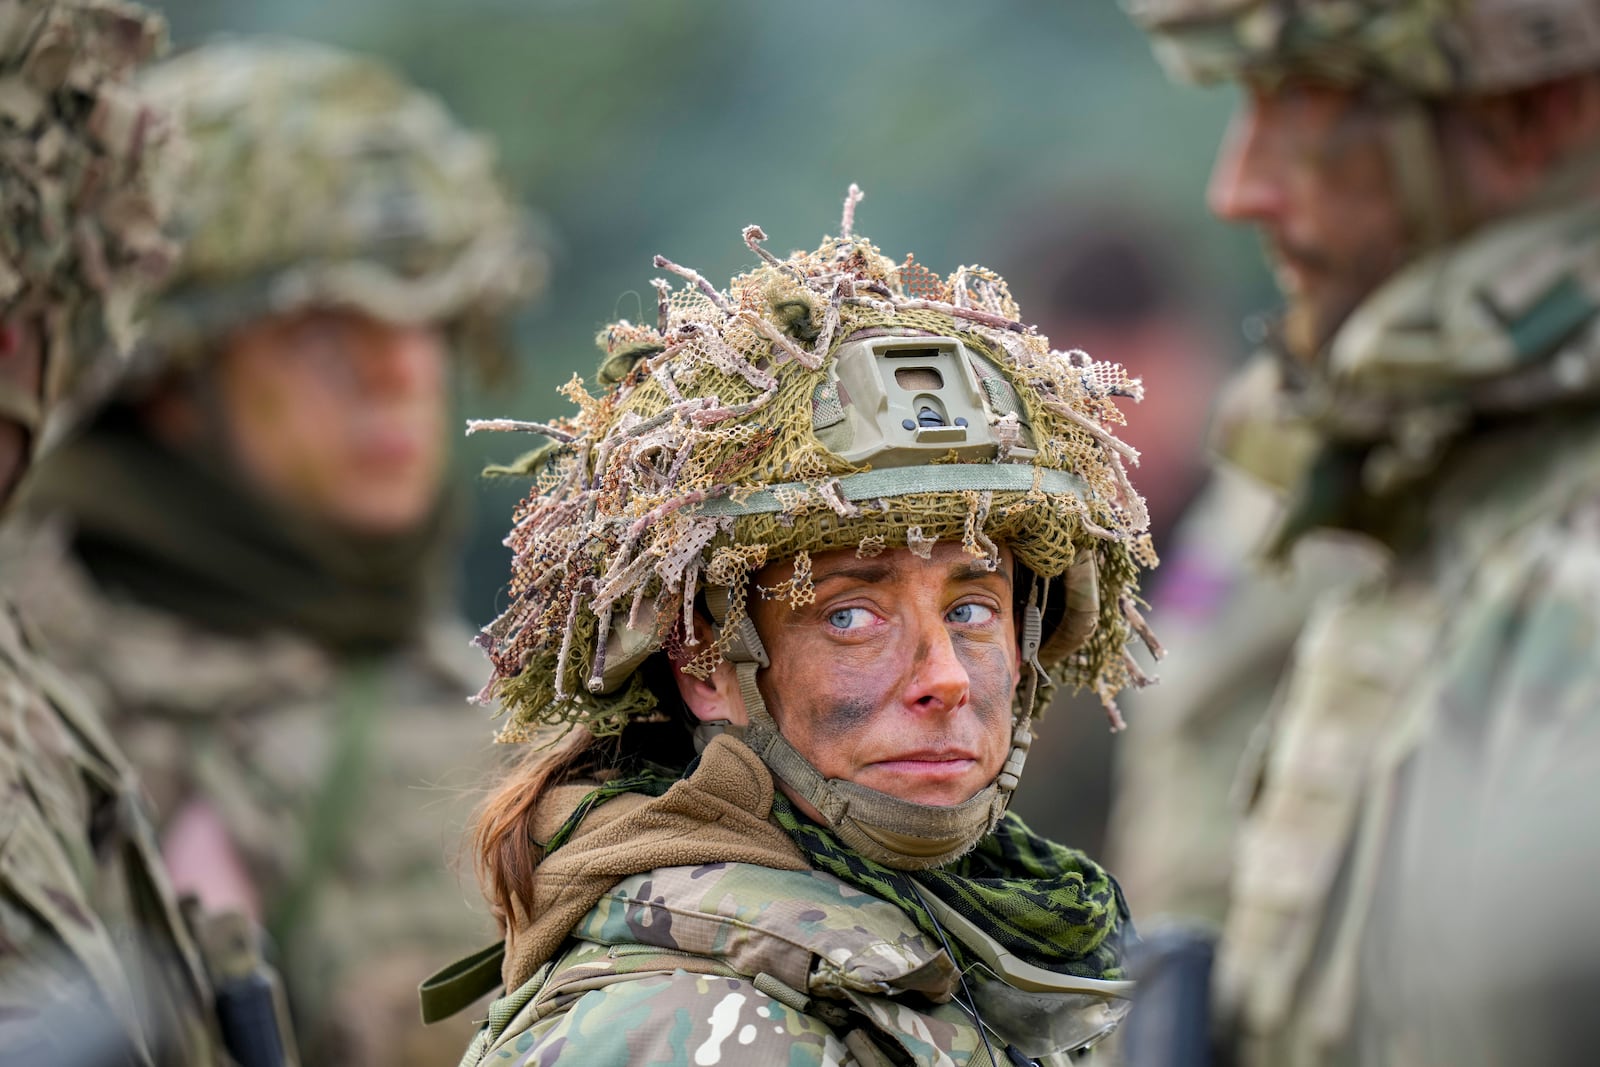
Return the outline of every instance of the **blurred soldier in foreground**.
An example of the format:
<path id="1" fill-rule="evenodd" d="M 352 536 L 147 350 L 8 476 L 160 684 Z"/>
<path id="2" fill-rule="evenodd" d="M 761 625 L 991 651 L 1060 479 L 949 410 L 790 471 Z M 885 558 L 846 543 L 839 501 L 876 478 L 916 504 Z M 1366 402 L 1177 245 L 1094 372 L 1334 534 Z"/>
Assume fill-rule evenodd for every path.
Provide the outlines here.
<path id="1" fill-rule="evenodd" d="M 0 1063 L 64 1065 L 208 1065 L 226 1062 L 213 1029 L 211 989 L 164 872 L 151 828 L 143 816 L 136 778 L 90 704 L 40 659 L 24 626 L 6 607 L 0 613 L 0 826 Z M 11 0 L 0 5 L 0 361 L 0 497 L 9 500 L 39 446 L 46 419 L 78 390 L 96 363 L 127 347 L 132 298 L 170 265 L 173 253 L 160 228 L 167 127 L 126 82 L 164 40 L 162 23 L 138 7 L 95 0 Z"/>
<path id="2" fill-rule="evenodd" d="M 1132 930 L 1116 883 L 1085 855 L 1036 835 L 1006 809 L 1023 768 L 1035 714 L 1053 681 L 1092 685 L 1107 699 L 1138 675 L 1125 646 L 1142 623 L 1130 600 L 1150 555 L 1143 504 L 1125 478 L 1116 397 L 1138 394 L 1121 367 L 1058 351 L 1021 322 L 1003 279 L 975 266 L 943 279 L 909 259 L 898 265 L 851 231 L 854 189 L 839 236 L 781 261 L 763 250 L 757 226 L 744 233 L 763 263 L 719 291 L 696 273 L 657 258 L 689 283 L 674 292 L 663 280 L 656 324 L 616 323 L 603 333 L 602 393 L 567 389 L 581 411 L 552 425 L 498 422 L 552 439 L 523 465 L 535 488 L 514 519 L 512 604 L 484 633 L 496 673 L 485 693 L 507 708 L 503 740 L 541 745 L 491 795 L 478 828 L 479 866 L 509 935 L 503 952 L 472 961 L 507 990 L 463 1063 L 667 1064 L 1075 1063 L 1114 1028 L 1125 1007 L 1124 952 Z M 427 990 L 442 1011 L 472 996 L 471 967 Z"/>
<path id="3" fill-rule="evenodd" d="M 1284 556 L 1315 529 L 1364 534 L 1386 554 L 1382 574 L 1317 602 L 1277 695 L 1239 840 L 1213 990 L 1224 1047 L 1250 1064 L 1442 1064 L 1592 1062 L 1600 916 L 1597 903 L 1600 730 L 1600 214 L 1600 5 L 1590 0 L 1232 0 L 1127 0 L 1164 62 L 1185 79 L 1240 81 L 1245 96 L 1216 166 L 1209 198 L 1219 216 L 1260 228 L 1289 303 L 1286 316 L 1220 416 L 1223 455 L 1285 494 L 1269 552 Z"/>
<path id="4" fill-rule="evenodd" d="M 177 219 L 186 245 L 175 275 L 154 307 L 138 373 L 41 470 L 27 504 L 45 525 L 18 566 L 53 653 L 103 699 L 154 797 L 173 879 L 208 905 L 254 911 L 276 939 L 307 1063 L 345 1065 L 447 1063 L 465 1036 L 421 1032 L 414 999 L 417 978 L 492 928 L 450 864 L 471 804 L 463 788 L 490 772 L 489 747 L 465 700 L 476 659 L 448 598 L 455 505 L 445 491 L 452 382 L 462 362 L 498 360 L 503 320 L 537 280 L 523 219 L 495 180 L 489 146 L 378 64 L 307 43 L 236 43 L 206 47 L 156 68 L 148 90 L 183 119 L 195 159 Z"/>

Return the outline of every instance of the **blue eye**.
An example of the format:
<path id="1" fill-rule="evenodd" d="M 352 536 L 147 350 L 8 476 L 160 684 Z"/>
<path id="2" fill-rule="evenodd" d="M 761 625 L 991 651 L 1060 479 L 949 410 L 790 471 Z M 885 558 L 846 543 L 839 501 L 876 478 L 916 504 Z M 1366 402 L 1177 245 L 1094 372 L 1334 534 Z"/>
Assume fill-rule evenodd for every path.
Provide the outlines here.
<path id="1" fill-rule="evenodd" d="M 950 621 L 960 624 L 982 624 L 991 621 L 995 618 L 995 611 L 988 606 L 976 603 L 959 604 L 946 614 L 946 618 Z"/>
<path id="2" fill-rule="evenodd" d="M 842 630 L 857 629 L 867 625 L 871 615 L 864 609 L 856 607 L 838 609 L 828 615 L 827 619 L 829 624 L 835 628 Z"/>

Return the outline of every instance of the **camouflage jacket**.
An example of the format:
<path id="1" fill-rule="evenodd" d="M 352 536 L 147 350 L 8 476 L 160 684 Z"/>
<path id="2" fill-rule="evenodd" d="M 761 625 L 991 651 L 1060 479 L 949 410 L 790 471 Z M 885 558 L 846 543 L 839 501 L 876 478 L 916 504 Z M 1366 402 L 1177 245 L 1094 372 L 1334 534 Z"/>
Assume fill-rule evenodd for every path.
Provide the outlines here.
<path id="1" fill-rule="evenodd" d="M 1164 564 L 1151 601 L 1169 652 L 1160 665 L 1161 684 L 1131 695 L 1127 700 L 1130 729 L 1119 737 L 1107 857 L 1146 933 L 1158 917 L 1220 924 L 1225 914 L 1234 845 L 1241 813 L 1240 766 L 1252 744 L 1263 741 L 1262 726 L 1309 608 L 1319 595 L 1374 571 L 1378 553 L 1356 540 L 1321 536 L 1297 547 L 1293 560 L 1281 568 L 1266 567 L 1257 556 L 1281 510 L 1269 489 L 1235 471 L 1220 468 L 1177 528 L 1172 544 L 1163 547 Z"/>
<path id="2" fill-rule="evenodd" d="M 951 998 L 959 990 L 954 967 L 899 908 L 818 871 L 788 871 L 735 863 L 656 869 L 617 884 L 575 927 L 566 948 L 521 986 L 490 1006 L 488 1024 L 463 1061 L 463 1067 L 503 1063 L 529 1067 L 563 1061 L 597 1067 L 655 1062 L 818 1065 L 983 1065 L 991 1062 L 969 1013 Z M 1085 1063 L 1088 1055 L 1049 1051 L 1089 1043 L 1115 1023 L 1101 1000 L 1037 996 L 1010 1018 L 981 988 L 977 993 L 986 1021 L 1044 1064 Z M 995 1032 L 989 1046 L 1003 1064 L 1006 1040 Z"/>
<path id="3" fill-rule="evenodd" d="M 1234 444 L 1277 441 L 1269 462 L 1281 472 L 1301 440 L 1316 458 L 1290 490 L 1303 527 L 1335 525 L 1374 534 L 1391 550 L 1384 574 L 1322 599 L 1302 633 L 1275 707 L 1240 842 L 1217 972 L 1218 1002 L 1247 1062 L 1276 1065 L 1554 1062 L 1566 1027 L 1593 1009 L 1562 1013 L 1560 995 L 1580 973 L 1592 992 L 1600 913 L 1592 887 L 1600 870 L 1595 773 L 1600 761 L 1600 409 L 1600 212 L 1587 205 L 1508 222 L 1408 269 L 1372 297 L 1336 338 L 1319 382 L 1280 391 L 1264 413 L 1270 433 L 1240 426 Z"/>
<path id="4" fill-rule="evenodd" d="M 59 531 L 46 527 L 13 534 L 8 571 L 50 654 L 102 707 L 151 795 L 159 828 L 192 801 L 203 800 L 220 816 L 249 871 L 277 950 L 305 1063 L 434 1064 L 456 1056 L 471 1035 L 469 1026 L 422 1029 L 415 1008 L 415 982 L 468 943 L 487 941 L 493 928 L 476 889 L 452 864 L 480 781 L 495 774 L 492 737 L 465 699 L 478 683 L 479 663 L 465 625 L 442 618 L 416 646 L 359 664 L 341 662 L 292 633 L 247 640 L 199 629 L 184 619 L 101 591 L 65 549 Z"/>
<path id="5" fill-rule="evenodd" d="M 0 1061 L 11 1063 L 102 1063 L 206 1065 L 231 1063 L 215 1040 L 210 990 L 196 948 L 166 880 L 133 772 L 84 697 L 38 658 L 9 608 L 0 613 L 0 785 L 6 799 L 0 806 Z"/>

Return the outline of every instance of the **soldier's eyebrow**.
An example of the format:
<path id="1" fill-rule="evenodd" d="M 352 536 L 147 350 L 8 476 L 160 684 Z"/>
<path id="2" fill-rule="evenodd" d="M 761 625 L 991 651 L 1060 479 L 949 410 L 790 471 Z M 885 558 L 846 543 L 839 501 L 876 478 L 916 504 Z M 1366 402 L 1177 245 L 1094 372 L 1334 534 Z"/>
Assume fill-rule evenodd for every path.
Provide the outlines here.
<path id="1" fill-rule="evenodd" d="M 972 560 L 952 565 L 948 573 L 949 581 L 956 582 L 980 581 L 997 575 L 1004 580 L 1009 589 L 1012 585 L 1012 577 L 1008 569 L 997 567 L 992 571 L 984 560 Z"/>
<path id="2" fill-rule="evenodd" d="M 849 579 L 870 584 L 884 581 L 893 575 L 894 567 L 887 563 L 878 561 L 846 562 L 823 573 L 814 575 L 813 584 L 837 578 Z"/>

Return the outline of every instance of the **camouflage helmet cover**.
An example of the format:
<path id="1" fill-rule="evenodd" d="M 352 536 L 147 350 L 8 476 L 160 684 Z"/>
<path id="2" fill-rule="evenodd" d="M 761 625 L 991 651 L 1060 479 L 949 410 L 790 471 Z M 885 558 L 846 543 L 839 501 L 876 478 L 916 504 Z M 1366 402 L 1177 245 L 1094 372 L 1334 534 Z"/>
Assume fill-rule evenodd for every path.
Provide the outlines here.
<path id="1" fill-rule="evenodd" d="M 1143 388 L 1118 366 L 1052 350 L 1044 337 L 1022 323 L 1003 278 L 973 266 L 942 278 L 908 258 L 898 265 L 851 231 L 854 189 L 839 236 L 782 261 L 763 250 L 757 226 L 744 235 L 763 262 L 720 291 L 696 273 L 658 257 L 656 265 L 688 280 L 676 291 L 660 278 L 657 324 L 616 323 L 601 334 L 605 391 L 593 396 L 576 377 L 564 390 L 580 411 L 551 425 L 487 419 L 473 429 L 532 430 L 552 439 L 517 468 L 537 479 L 506 540 L 514 555 L 509 607 L 479 638 L 495 668 L 480 700 L 499 699 L 511 715 L 500 739 L 523 740 L 577 723 L 602 736 L 655 709 L 655 698 L 636 669 L 646 655 L 665 646 L 705 673 L 727 655 L 740 627 L 752 575 L 767 562 L 794 559 L 793 578 L 759 594 L 798 606 L 810 602 L 810 553 L 849 548 L 866 557 L 897 547 L 926 555 L 939 540 L 962 544 L 974 557 L 995 559 L 1001 542 L 1035 575 L 1054 582 L 1067 616 L 1036 658 L 1055 681 L 1095 687 L 1105 699 L 1140 676 L 1125 648 L 1133 629 L 1148 637 L 1135 606 L 1139 567 L 1154 565 L 1143 502 L 1128 482 L 1123 463 L 1138 456 L 1110 431 L 1124 421 L 1114 397 L 1137 397 Z M 703 594 L 720 624 L 716 641 L 695 648 L 687 619 Z"/>
<path id="2" fill-rule="evenodd" d="M 1196 82 L 1301 76 L 1341 84 L 1385 84 L 1411 96 L 1436 97 L 1513 90 L 1600 66 L 1600 3 L 1595 0 L 1122 0 L 1133 18 L 1153 36 L 1158 57 L 1173 76 Z"/>
<path id="3" fill-rule="evenodd" d="M 316 44 L 286 39 L 216 41 L 154 67 L 143 79 L 149 93 L 181 119 L 195 156 L 175 222 L 185 246 L 178 268 L 150 317 L 149 336 L 157 359 L 192 358 L 225 332 L 253 319 L 318 306 L 355 307 L 385 321 L 460 326 L 494 358 L 504 318 L 543 284 L 544 260 L 530 239 L 530 224 L 499 182 L 492 145 L 456 123 L 435 97 L 411 87 L 380 62 Z"/>
<path id="4" fill-rule="evenodd" d="M 74 394 L 108 356 L 125 351 L 132 339 L 132 311 L 141 292 L 170 268 L 175 250 L 162 231 L 171 155 L 171 128 L 129 85 L 133 71 L 165 45 L 164 22 L 143 8 L 113 0 L 0 0 L 0 255 L 0 303 L 7 317 L 32 313 L 42 317 L 46 364 L 43 397 L 2 396 L 4 415 L 37 429 L 56 404 Z"/>

